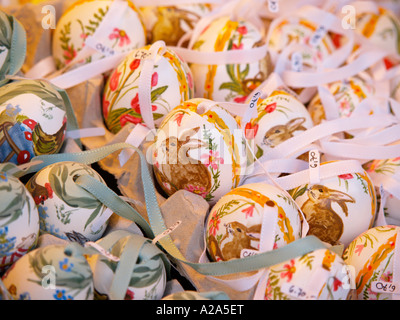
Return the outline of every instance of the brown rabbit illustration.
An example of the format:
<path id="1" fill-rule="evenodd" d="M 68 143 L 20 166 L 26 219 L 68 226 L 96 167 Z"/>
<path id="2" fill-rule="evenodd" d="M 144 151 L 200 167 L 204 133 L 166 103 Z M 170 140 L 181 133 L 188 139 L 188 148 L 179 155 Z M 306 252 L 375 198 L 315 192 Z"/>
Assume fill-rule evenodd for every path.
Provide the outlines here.
<path id="1" fill-rule="evenodd" d="M 277 125 L 270 128 L 265 134 L 263 140 L 263 144 L 267 145 L 268 147 L 273 148 L 284 141 L 292 137 L 293 137 L 293 132 L 300 130 L 305 131 L 306 129 L 302 124 L 307 120 L 303 117 L 297 117 L 299 118 L 294 118 L 290 120 L 284 125 Z"/>
<path id="2" fill-rule="evenodd" d="M 346 202 L 355 203 L 355 199 L 346 193 L 336 190 L 334 190 L 322 185 L 313 185 L 308 191 L 308 199 L 302 206 L 301 210 L 302 210 L 309 225 L 309 230 L 308 235 L 313 235 L 319 238 L 320 240 L 334 245 L 338 244 L 343 232 L 343 222 L 340 216 L 336 213 L 332 207 L 332 202 L 336 202 L 342 209 L 346 216 L 348 216 L 348 209 Z"/>
<path id="3" fill-rule="evenodd" d="M 211 175 L 206 166 L 199 161 L 189 157 L 188 152 L 193 149 L 197 149 L 206 146 L 206 143 L 197 139 L 191 139 L 191 137 L 197 133 L 201 128 L 197 127 L 189 130 L 179 139 L 173 136 L 170 136 L 161 143 L 160 152 L 164 152 L 166 156 L 166 160 L 165 163 L 161 163 L 159 167 L 154 166 L 154 170 L 156 178 L 161 184 L 166 192 L 170 195 L 179 190 L 184 189 L 189 190 L 194 187 L 194 190 L 201 190 L 201 194 L 207 194 L 212 188 Z M 166 190 L 165 184 L 169 184 L 171 186 L 170 190 Z"/>
<path id="4" fill-rule="evenodd" d="M 208 246 L 211 250 L 210 254 L 214 261 L 217 261 L 216 257 L 220 257 L 222 260 L 226 261 L 237 258 L 240 258 L 241 252 L 244 249 L 258 250 L 258 248 L 252 246 L 251 243 L 252 240 L 259 241 L 259 238 L 255 237 L 254 234 L 259 234 L 261 230 L 261 224 L 255 225 L 248 228 L 241 223 L 236 221 L 234 221 L 225 225 L 226 229 L 226 233 L 222 238 L 220 242 L 222 244 L 226 240 L 230 240 L 224 244 L 221 251 L 220 248 L 215 238 L 211 235 L 208 240 Z"/>

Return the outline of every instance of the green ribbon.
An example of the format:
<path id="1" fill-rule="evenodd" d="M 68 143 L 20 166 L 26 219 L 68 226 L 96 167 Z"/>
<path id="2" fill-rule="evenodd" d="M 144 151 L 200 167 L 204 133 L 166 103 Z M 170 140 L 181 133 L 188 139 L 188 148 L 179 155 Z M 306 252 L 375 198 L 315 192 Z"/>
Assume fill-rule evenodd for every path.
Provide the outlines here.
<path id="1" fill-rule="evenodd" d="M 146 232 L 147 237 L 153 239 L 154 235 L 158 235 L 164 232 L 167 228 L 165 225 L 157 200 L 155 188 L 148 168 L 145 156 L 138 148 L 126 143 L 119 143 L 87 151 L 76 153 L 45 155 L 34 157 L 32 161 L 39 160 L 42 162 L 32 167 L 25 172 L 31 172 L 60 161 L 73 161 L 88 164 L 96 162 L 116 151 L 126 148 L 134 149 L 140 158 L 140 164 L 141 174 L 147 212 L 150 224 L 140 216 L 140 214 L 130 206 L 122 204 L 119 197 L 112 194 L 112 190 L 105 186 L 94 182 L 88 177 L 77 179 L 79 185 L 86 190 L 90 192 L 101 201 L 115 210 L 114 212 L 129 219 L 138 223 Z M 218 276 L 258 270 L 282 263 L 319 249 L 327 249 L 326 245 L 314 236 L 308 236 L 297 240 L 277 249 L 251 256 L 227 261 L 204 263 L 197 263 L 188 261 L 179 250 L 174 243 L 169 234 L 158 240 L 158 245 L 173 259 L 181 262 L 191 267 L 202 275 L 211 276 Z"/>

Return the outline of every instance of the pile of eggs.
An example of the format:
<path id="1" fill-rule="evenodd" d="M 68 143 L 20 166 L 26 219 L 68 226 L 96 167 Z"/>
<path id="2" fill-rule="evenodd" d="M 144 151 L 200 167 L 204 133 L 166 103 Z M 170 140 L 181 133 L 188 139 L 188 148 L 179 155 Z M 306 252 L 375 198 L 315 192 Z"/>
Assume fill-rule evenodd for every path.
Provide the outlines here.
<path id="1" fill-rule="evenodd" d="M 242 259 L 265 252 L 275 253 L 305 237 L 315 237 L 324 247 L 265 268 L 257 283 L 253 299 L 272 300 L 398 300 L 400 282 L 399 191 L 388 192 L 399 188 L 400 142 L 384 138 L 398 154 L 388 159 L 353 159 L 347 155 L 331 156 L 316 137 L 315 145 L 301 147 L 301 138 L 310 139 L 310 132 L 339 119 L 354 119 L 360 114 L 393 116 L 392 126 L 399 126 L 400 6 L 393 0 L 388 8 L 371 1 L 363 10 L 359 3 L 347 3 L 354 8 L 354 27 L 339 29 L 341 8 L 336 8 L 330 0 L 320 6 L 279 2 L 279 9 L 273 10 L 269 1 L 196 1 L 192 3 L 136 5 L 135 1 L 99 0 L 79 0 L 65 7 L 52 34 L 52 58 L 58 73 L 74 72 L 115 55 L 124 57 L 103 75 L 104 84 L 98 98 L 98 113 L 109 136 L 116 137 L 125 126 L 154 131 L 154 139 L 147 154 L 158 195 L 167 199 L 182 191 L 192 193 L 208 204 L 209 209 L 204 219 L 204 234 L 196 241 L 205 243 L 205 261 L 215 264 Z M 14 17 L 0 10 L 0 157 L 0 288 L 0 298 L 44 300 L 151 300 L 226 298 L 231 292 L 213 293 L 187 290 L 182 296 L 166 294 L 169 266 L 166 254 L 148 238 L 125 231 L 106 232 L 111 214 L 105 200 L 78 184 L 84 176 L 97 185 L 107 185 L 107 179 L 89 165 L 75 161 L 57 161 L 26 177 L 16 174 L 38 156 L 62 155 L 71 130 L 77 122 L 73 111 L 81 107 L 70 102 L 67 91 L 53 84 L 51 79 L 32 79 L 12 76 L 23 66 L 9 57 L 19 42 L 24 43 L 30 30 L 21 33 L 21 27 Z M 365 68 L 348 76 L 311 86 L 307 83 L 295 85 L 296 75 L 329 75 L 332 69 L 351 70 L 354 62 L 368 50 L 377 55 L 385 53 L 383 58 L 363 62 Z M 360 140 L 363 147 L 379 145 L 379 132 L 350 130 L 341 134 L 324 137 L 321 142 Z M 314 148 L 319 150 L 318 169 L 322 171 L 344 161 L 359 161 L 358 170 L 339 171 L 315 180 L 309 156 Z M 299 141 L 299 149 L 290 154 L 279 153 L 289 141 Z M 287 171 L 253 172 L 260 165 L 266 171 L 267 164 L 280 168 L 288 163 Z M 40 245 L 39 237 L 47 235 L 59 240 L 59 244 Z M 307 177 L 286 188 L 279 183 L 302 175 Z M 368 144 L 370 135 L 377 140 Z"/>

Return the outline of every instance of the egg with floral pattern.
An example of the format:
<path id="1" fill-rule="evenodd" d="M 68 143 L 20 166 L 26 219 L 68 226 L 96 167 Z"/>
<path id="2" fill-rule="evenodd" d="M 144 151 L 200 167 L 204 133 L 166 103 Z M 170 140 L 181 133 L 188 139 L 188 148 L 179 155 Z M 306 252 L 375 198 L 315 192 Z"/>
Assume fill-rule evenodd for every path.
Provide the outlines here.
<path id="1" fill-rule="evenodd" d="M 39 214 L 33 199 L 31 195 L 20 180 L 9 173 L 4 168 L 9 165 L 3 165 L 0 169 L 0 197 L 2 200 L 0 204 L 0 272 L 4 271 L 12 264 L 36 246 L 39 234 Z"/>
<path id="2" fill-rule="evenodd" d="M 349 117 L 363 100 L 374 95 L 375 92 L 374 87 L 359 77 L 355 76 L 345 80 L 338 81 L 328 84 L 328 89 L 334 98 L 335 102 L 334 110 L 329 110 L 332 114 L 333 117 L 340 118 Z M 308 105 L 308 109 L 314 124 L 316 125 L 320 124 L 324 120 L 326 120 L 326 112 L 319 93 L 313 98 Z"/>
<path id="3" fill-rule="evenodd" d="M 372 228 L 357 236 L 348 246 L 343 254 L 344 261 L 352 268 L 357 297 L 358 300 L 397 300 L 395 295 L 398 291 L 394 291 L 397 285 L 396 280 L 394 276 L 396 268 L 398 268 L 399 242 L 397 238 L 400 230 L 398 226 L 387 225 Z"/>
<path id="4" fill-rule="evenodd" d="M 245 184 L 233 189 L 220 198 L 218 202 L 212 207 L 206 221 L 206 241 L 207 251 L 212 261 L 226 261 L 241 258 L 259 251 L 261 247 L 268 244 L 271 248 L 264 248 L 268 251 L 281 247 L 302 237 L 302 226 L 301 217 L 295 203 L 286 192 L 272 185 L 260 182 L 256 183 Z M 270 208 L 276 208 L 276 217 L 266 209 Z M 264 236 L 260 237 L 263 231 Z"/>
<path id="5" fill-rule="evenodd" d="M 100 45 L 92 45 L 97 51 L 84 59 L 80 64 L 87 63 L 100 59 L 108 54 L 121 53 L 127 52 L 145 45 L 146 41 L 145 29 L 138 10 L 131 1 L 95 0 L 78 0 L 68 7 L 63 13 L 58 22 L 53 34 L 52 43 L 52 53 L 57 68 L 60 69 L 69 65 L 83 48 L 88 45 L 87 40 L 97 33 L 95 32 L 101 27 L 101 34 L 96 35 L 101 37 L 99 41 Z M 114 6 L 118 9 L 112 11 L 113 18 L 106 15 Z"/>
<path id="6" fill-rule="evenodd" d="M 168 196 L 182 189 L 192 192 L 201 196 L 210 203 L 214 203 L 222 196 L 233 188 L 237 187 L 242 179 L 247 166 L 246 149 L 242 132 L 233 115 L 213 101 L 200 98 L 195 98 L 186 101 L 172 110 L 162 122 L 152 145 L 152 157 L 153 168 L 157 183 Z"/>
<path id="7" fill-rule="evenodd" d="M 73 240 L 73 238 L 78 237 L 84 242 L 89 240 L 94 242 L 101 237 L 104 232 L 108 222 L 103 220 L 102 216 L 105 212 L 106 208 L 102 202 L 75 182 L 80 176 L 87 175 L 101 183 L 105 183 L 102 177 L 94 170 L 90 166 L 76 162 L 68 161 L 62 161 L 47 166 L 35 173 L 26 184 L 27 188 L 32 195 L 39 212 L 41 232 L 45 232 L 66 240 Z"/>
<path id="8" fill-rule="evenodd" d="M 88 260 L 93 273 L 95 295 L 101 299 L 122 300 L 159 300 L 163 297 L 166 287 L 167 277 L 164 263 L 161 257 L 163 253 L 150 242 L 145 241 L 142 248 L 129 246 L 129 242 L 134 237 L 143 237 L 136 235 L 125 233 L 119 235 L 115 235 L 118 231 L 112 234 L 117 239 L 108 252 L 119 260 L 126 250 L 132 250 L 132 252 L 139 252 L 136 263 L 133 264 L 131 274 L 127 275 L 127 280 L 123 284 L 122 281 L 118 287 L 113 284 L 113 280 L 121 270 L 118 270 L 121 260 L 117 261 L 112 261 L 106 256 L 100 254 L 91 256 Z M 108 241 L 105 239 L 100 239 L 96 243 L 102 247 L 102 241 Z M 117 292 L 112 290 L 120 291 L 120 287 L 126 288 L 126 292 Z"/>
<path id="9" fill-rule="evenodd" d="M 93 281 L 93 276 L 89 265 L 82 252 L 82 248 L 77 243 L 72 243 L 68 245 L 49 245 L 35 249 L 25 255 L 10 267 L 2 278 L 4 285 L 15 300 L 93 300 L 94 296 Z"/>
<path id="10" fill-rule="evenodd" d="M 350 300 L 353 296 L 351 284 L 351 271 L 349 267 L 338 254 L 327 249 L 318 249 L 301 256 L 271 267 L 266 272 L 265 278 L 260 282 L 259 286 L 263 288 L 260 299 L 268 300 Z"/>
<path id="11" fill-rule="evenodd" d="M 303 184 L 289 191 L 292 197 L 302 210 L 309 225 L 308 235 L 314 235 L 322 241 L 332 245 L 338 245 L 342 244 L 346 246 L 358 235 L 372 227 L 376 217 L 376 212 L 377 200 L 374 186 L 370 177 L 367 172 L 361 169 L 359 172 L 350 172 L 326 178 L 321 178 L 319 182 Z M 328 164 L 328 162 L 322 162 L 321 167 Z"/>
<path id="12" fill-rule="evenodd" d="M 193 74 L 195 86 L 195 98 L 205 98 L 217 101 L 224 101 L 241 103 L 245 102 L 249 94 L 265 80 L 271 71 L 270 60 L 267 51 L 264 56 L 258 61 L 249 63 L 233 64 L 213 64 L 205 55 L 204 64 L 191 63 L 190 66 Z M 210 23 L 193 41 L 192 50 L 202 52 L 218 52 L 248 49 L 254 49 L 264 45 L 263 35 L 250 21 L 244 20 L 233 21 L 228 17 L 218 17 Z"/>
<path id="13" fill-rule="evenodd" d="M 187 33 L 193 30 L 194 27 L 198 21 L 212 10 L 213 6 L 207 2 L 201 3 L 189 3 L 176 4 L 174 5 L 164 5 L 160 6 L 152 5 L 139 7 L 147 32 L 148 43 L 152 43 L 162 39 L 168 46 L 176 46 L 181 38 Z"/>
<path id="14" fill-rule="evenodd" d="M 143 47 L 132 51 L 111 74 L 105 86 L 103 95 L 102 108 L 103 118 L 108 129 L 113 133 L 117 133 L 128 123 L 148 125 L 144 122 L 143 111 L 141 108 L 139 94 L 144 96 L 149 94 L 148 100 L 151 105 L 148 105 L 150 115 L 153 117 L 154 126 L 158 127 L 165 115 L 175 107 L 193 96 L 193 84 L 192 75 L 187 63 L 182 60 L 173 50 L 168 48 L 161 42 L 157 42 L 156 44 Z M 143 78 L 150 77 L 151 81 L 147 84 L 142 84 L 149 90 L 145 92 L 139 86 Z M 150 59 L 152 64 L 150 68 L 143 69 L 145 63 L 149 63 Z"/>
<path id="15" fill-rule="evenodd" d="M 274 148 L 281 143 L 294 136 L 305 131 L 313 126 L 311 118 L 305 106 L 293 95 L 285 90 L 282 90 L 278 88 L 271 93 L 267 98 L 257 100 L 257 117 L 253 118 L 246 126 L 246 137 L 249 141 L 249 143 L 253 143 L 256 157 L 258 158 L 267 153 L 270 148 Z"/>
<path id="16" fill-rule="evenodd" d="M 67 104 L 69 104 L 69 98 L 61 91 L 47 81 L 39 80 L 22 80 L 12 82 L 0 87 L 0 162 L 11 162 L 18 165 L 28 162 L 35 156 L 41 155 L 58 153 L 62 147 L 65 137 L 67 126 Z"/>

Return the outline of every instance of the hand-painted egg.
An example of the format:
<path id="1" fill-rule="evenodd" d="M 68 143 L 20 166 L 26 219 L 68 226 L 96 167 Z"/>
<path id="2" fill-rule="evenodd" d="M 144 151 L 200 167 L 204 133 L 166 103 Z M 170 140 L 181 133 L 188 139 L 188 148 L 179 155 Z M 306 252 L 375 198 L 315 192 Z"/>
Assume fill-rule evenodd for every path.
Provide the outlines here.
<path id="1" fill-rule="evenodd" d="M 59 69 L 69 64 L 85 46 L 87 39 L 93 36 L 96 32 L 98 28 L 102 27 L 99 44 L 93 45 L 94 49 L 98 51 L 85 59 L 84 63 L 92 62 L 101 58 L 108 54 L 128 52 L 136 48 L 142 47 L 146 42 L 146 36 L 144 27 L 138 10 L 131 1 L 128 2 L 128 7 L 122 12 L 118 12 L 118 17 L 115 16 L 108 19 L 107 14 L 114 4 L 114 0 L 78 0 L 69 7 L 62 15 L 58 22 L 53 34 L 52 51 L 56 66 Z M 104 28 L 104 21 L 108 21 Z"/>
<path id="2" fill-rule="evenodd" d="M 311 118 L 306 108 L 297 98 L 283 90 L 275 90 L 270 96 L 264 99 L 259 99 L 257 103 L 257 117 L 252 119 L 246 126 L 246 138 L 249 139 L 250 143 L 254 142 L 254 146 L 255 154 L 257 158 L 261 157 L 270 148 L 274 148 L 282 142 L 312 127 L 313 125 Z"/>
<path id="3" fill-rule="evenodd" d="M 261 281 L 265 289 L 264 300 L 348 300 L 351 293 L 351 280 L 348 267 L 340 256 L 333 252 L 327 249 L 319 249 L 277 265 L 272 266 L 268 269 L 266 277 Z"/>
<path id="4" fill-rule="evenodd" d="M 140 7 L 141 15 L 147 31 L 147 40 L 149 44 L 162 39 L 168 46 L 176 46 L 178 42 L 184 35 L 192 30 L 199 20 L 212 10 L 212 5 L 205 3 L 190 3 L 190 1 L 186 4 L 180 4 L 164 6 L 148 6 Z"/>
<path id="5" fill-rule="evenodd" d="M 169 113 L 162 123 L 156 135 L 152 150 L 153 154 L 153 167 L 156 179 L 159 185 L 168 196 L 182 189 L 192 192 L 201 196 L 210 203 L 214 203 L 222 196 L 232 189 L 238 186 L 245 172 L 247 166 L 246 159 L 246 150 L 241 129 L 235 119 L 226 109 L 207 99 L 195 98 L 184 102 Z"/>
<path id="6" fill-rule="evenodd" d="M 375 184 L 376 186 L 378 182 L 382 182 L 386 179 L 392 179 L 396 175 L 400 174 L 400 157 L 396 157 L 398 158 L 373 160 L 366 163 L 363 166 L 370 176 L 373 182 L 377 182 Z M 400 212 L 399 208 L 400 204 L 400 198 L 392 194 L 388 191 L 384 190 L 387 195 L 385 203 L 382 203 L 384 210 L 384 217 L 387 223 L 388 224 L 393 225 L 400 226 Z M 385 189 L 384 185 L 382 189 Z"/>
<path id="7" fill-rule="evenodd" d="M 343 254 L 343 259 L 353 270 L 356 291 L 358 300 L 397 300 L 394 295 L 394 289 L 397 289 L 398 283 L 394 277 L 395 269 L 398 268 L 399 250 L 397 237 L 399 233 L 400 227 L 388 225 L 386 226 L 374 227 L 362 233 L 353 240 L 346 249 Z"/>
<path id="8" fill-rule="evenodd" d="M 360 102 L 374 94 L 374 88 L 359 77 L 354 76 L 346 80 L 336 82 L 328 84 L 328 89 L 333 96 L 336 103 L 334 113 L 335 116 L 339 118 L 349 117 L 357 107 Z M 326 119 L 325 108 L 318 93 L 310 102 L 308 105 L 308 110 L 315 125 L 319 124 Z"/>
<path id="9" fill-rule="evenodd" d="M 166 48 L 161 48 L 162 51 L 153 52 L 152 46 L 146 46 L 136 50 L 133 50 L 113 72 L 109 78 L 105 86 L 103 98 L 103 116 L 107 127 L 111 132 L 116 133 L 128 122 L 138 124 L 144 122 L 142 115 L 141 107 L 139 103 L 139 83 L 143 77 L 151 76 L 151 81 L 150 96 L 151 102 L 151 111 L 153 116 L 154 124 L 157 127 L 168 112 L 184 101 L 193 97 L 193 83 L 191 71 L 186 63 L 181 59 L 177 55 L 173 50 Z M 150 70 L 151 74 L 147 75 L 143 72 L 143 66 L 146 59 L 153 59 L 153 68 Z"/>
<path id="10" fill-rule="evenodd" d="M 103 179 L 97 172 L 87 165 L 75 162 L 59 162 L 45 167 L 33 175 L 26 184 L 27 188 L 32 195 L 35 202 L 38 208 L 40 220 L 40 228 L 42 232 L 45 232 L 66 240 L 70 240 L 72 236 L 80 235 L 82 239 L 95 241 L 101 237 L 104 232 L 107 225 L 107 220 L 97 227 L 99 221 L 106 208 L 98 199 L 80 186 L 74 182 L 80 175 L 89 175 L 100 182 L 105 183 Z"/>
<path id="11" fill-rule="evenodd" d="M 376 217 L 376 196 L 374 187 L 370 178 L 366 171 L 362 172 L 353 172 L 323 179 L 318 184 L 305 184 L 289 191 L 293 198 L 300 207 L 309 225 L 308 235 L 313 235 L 317 237 L 321 240 L 332 245 L 344 244 L 346 246 L 358 235 L 371 227 Z"/>
<path id="12" fill-rule="evenodd" d="M 308 52 L 303 52 L 301 55 L 302 68 L 310 67 L 315 68 L 320 63 L 324 61 L 336 48 L 334 39 L 330 33 L 328 32 L 318 39 L 321 40 L 313 42 L 314 36 L 318 30 L 318 26 L 312 22 L 305 19 L 297 17 L 293 19 L 285 19 L 274 27 L 272 25 L 268 32 L 268 47 L 275 60 L 282 52 L 285 48 L 292 44 L 297 44 L 304 45 L 310 48 L 312 55 Z"/>
<path id="13" fill-rule="evenodd" d="M 128 276 L 128 283 L 121 283 L 121 286 L 127 287 L 125 294 L 123 295 L 123 300 L 159 300 L 163 297 L 166 286 L 167 276 L 163 260 L 160 254 L 163 254 L 156 248 L 152 248 L 153 244 L 146 242 L 142 248 L 134 248 L 134 250 L 141 250 L 130 276 Z M 120 261 L 112 261 L 104 255 L 99 254 L 92 256 L 88 259 L 90 265 L 93 273 L 95 296 L 102 300 L 110 298 L 111 287 L 119 265 Z M 109 252 L 115 257 L 120 258 L 124 251 L 129 249 L 125 248 L 130 237 L 119 237 Z M 101 247 L 101 239 L 97 242 Z M 112 300 L 117 298 L 111 296 Z"/>
<path id="14" fill-rule="evenodd" d="M 35 247 L 37 243 L 39 232 L 39 216 L 38 211 L 31 195 L 19 179 L 0 169 L 0 251 L 0 272 L 4 271 L 9 266 Z"/>
<path id="15" fill-rule="evenodd" d="M 26 33 L 24 28 L 22 25 L 14 16 L 6 14 L 4 11 L 0 10 L 0 26 L 1 24 L 0 33 L 0 84 L 3 85 L 9 81 L 5 78 L 8 75 L 15 75 L 20 69 L 25 61 L 26 51 Z"/>
<path id="16" fill-rule="evenodd" d="M 365 37 L 375 46 L 393 53 L 400 53 L 400 22 L 398 18 L 391 10 L 379 7 L 377 12 L 363 12 L 356 15 L 355 31 Z"/>
<path id="17" fill-rule="evenodd" d="M 268 74 L 271 72 L 269 56 L 267 51 L 265 57 L 257 62 L 238 64 L 227 64 L 217 65 L 205 59 L 204 64 L 190 64 L 194 79 L 195 87 L 195 97 L 200 98 L 205 98 L 217 101 L 226 101 L 231 102 L 244 103 L 248 95 L 267 78 Z M 248 21 L 243 20 L 237 21 L 231 21 L 228 17 L 215 18 L 193 42 L 192 50 L 203 52 L 218 52 L 234 50 L 251 49 L 263 45 L 264 40 L 260 31 Z"/>
<path id="18" fill-rule="evenodd" d="M 61 148 L 64 141 L 67 125 L 67 120 L 66 103 L 65 99 L 56 88 L 47 82 L 39 80 L 20 80 L 0 87 L 0 162 L 11 162 L 17 164 L 22 164 L 30 161 L 33 157 L 38 155 L 58 153 Z"/>
<path id="19" fill-rule="evenodd" d="M 243 185 L 232 190 L 225 195 L 212 207 L 206 221 L 206 241 L 207 251 L 212 261 L 225 261 L 240 258 L 260 249 L 262 228 L 268 228 L 268 230 L 275 230 L 275 234 L 265 234 L 264 240 L 269 236 L 271 239 L 272 248 L 267 250 L 276 249 L 301 238 L 302 228 L 301 217 L 294 201 L 283 191 L 274 186 L 263 183 L 253 183 Z M 268 214 L 267 207 L 277 207 L 277 217 L 273 217 L 267 222 L 263 222 L 265 219 L 264 214 Z"/>
<path id="20" fill-rule="evenodd" d="M 24 256 L 15 263 L 7 271 L 2 279 L 5 286 L 14 299 L 19 300 L 94 300 L 93 278 L 91 269 L 78 244 L 72 243 L 68 245 L 51 245 L 35 249 Z"/>

